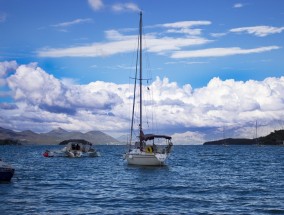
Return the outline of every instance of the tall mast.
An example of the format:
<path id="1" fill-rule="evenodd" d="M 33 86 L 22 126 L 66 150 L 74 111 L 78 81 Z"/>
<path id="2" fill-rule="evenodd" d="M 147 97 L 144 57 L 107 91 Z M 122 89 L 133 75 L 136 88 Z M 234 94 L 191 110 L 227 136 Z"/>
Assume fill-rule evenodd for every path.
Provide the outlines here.
<path id="1" fill-rule="evenodd" d="M 140 123 L 139 127 L 140 133 L 140 147 L 142 147 L 142 135 L 141 137 L 142 133 L 142 10 L 140 13 L 139 33 L 139 37 L 140 41 L 139 40 L 140 48 L 140 67 L 139 65 L 140 71 L 140 78 L 139 76 L 140 84 Z"/>

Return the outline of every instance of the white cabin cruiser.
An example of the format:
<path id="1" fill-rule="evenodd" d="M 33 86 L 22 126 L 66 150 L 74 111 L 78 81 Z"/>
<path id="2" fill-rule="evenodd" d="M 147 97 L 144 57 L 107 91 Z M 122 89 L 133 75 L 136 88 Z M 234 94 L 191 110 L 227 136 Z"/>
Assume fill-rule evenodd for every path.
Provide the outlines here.
<path id="1" fill-rule="evenodd" d="M 54 151 L 46 150 L 43 154 L 44 157 L 73 157 L 99 157 L 100 155 L 100 153 L 92 147 L 93 144 L 85 140 L 75 139 L 70 139 L 72 140 L 67 140 L 62 142 L 61 144 L 66 144 L 66 145 L 62 150 L 58 150 Z"/>
<path id="2" fill-rule="evenodd" d="M 65 152 L 68 157 L 96 157 L 100 156 L 100 153 L 98 152 L 93 148 L 92 149 L 92 144 L 88 142 L 84 142 L 72 141 L 68 143 L 66 147 L 64 147 L 63 151 Z"/>

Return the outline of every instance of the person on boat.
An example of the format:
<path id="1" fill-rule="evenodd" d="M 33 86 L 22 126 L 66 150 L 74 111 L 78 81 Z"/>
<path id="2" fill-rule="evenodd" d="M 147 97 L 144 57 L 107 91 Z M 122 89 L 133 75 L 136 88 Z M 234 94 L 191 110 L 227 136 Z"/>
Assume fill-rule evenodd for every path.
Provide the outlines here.
<path id="1" fill-rule="evenodd" d="M 157 147 L 155 143 L 153 141 L 153 147 L 152 145 L 153 151 L 155 154 L 157 151 Z"/>
<path id="2" fill-rule="evenodd" d="M 46 150 L 43 154 L 44 157 L 49 157 L 49 150 Z"/>

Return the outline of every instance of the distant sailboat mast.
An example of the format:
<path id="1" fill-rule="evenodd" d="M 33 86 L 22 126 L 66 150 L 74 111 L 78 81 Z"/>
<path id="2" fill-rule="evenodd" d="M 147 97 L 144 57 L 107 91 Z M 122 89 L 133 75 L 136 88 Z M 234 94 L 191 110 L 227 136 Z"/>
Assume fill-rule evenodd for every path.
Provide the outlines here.
<path id="1" fill-rule="evenodd" d="M 256 130 L 256 140 L 258 135 L 257 132 L 257 125 L 258 127 L 257 123 L 257 119 L 256 121 L 256 128 L 255 126 Z"/>
<path id="2" fill-rule="evenodd" d="M 256 134 L 256 138 L 255 141 L 256 139 L 256 144 L 260 144 L 258 142 L 258 124 L 256 119 L 255 130 Z"/>

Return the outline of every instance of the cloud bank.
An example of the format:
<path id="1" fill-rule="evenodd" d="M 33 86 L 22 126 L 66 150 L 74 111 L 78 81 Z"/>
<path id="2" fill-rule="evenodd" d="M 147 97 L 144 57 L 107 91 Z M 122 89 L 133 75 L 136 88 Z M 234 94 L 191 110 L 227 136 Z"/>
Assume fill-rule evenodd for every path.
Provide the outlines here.
<path id="1" fill-rule="evenodd" d="M 145 106 L 150 108 L 150 103 L 153 110 L 157 127 L 171 135 L 180 143 L 200 143 L 213 138 L 222 138 L 220 128 L 226 127 L 231 132 L 230 136 L 253 138 L 254 124 L 256 119 L 263 128 L 263 133 L 270 132 L 272 128 L 284 126 L 284 77 L 274 78 L 267 78 L 262 81 L 249 80 L 245 82 L 232 80 L 222 80 L 216 76 L 207 85 L 201 88 L 193 89 L 189 83 L 181 87 L 166 78 L 157 77 L 148 87 L 149 91 L 144 85 L 145 91 L 150 93 L 149 97 L 145 94 Z M 117 84 L 99 81 L 83 85 L 69 83 L 68 85 L 42 69 L 35 63 L 17 66 L 16 62 L 10 62 L 9 67 L 7 62 L 0 62 L 1 67 L 9 68 L 13 67 L 15 71 L 5 78 L 14 102 L 6 103 L 2 102 L 0 106 L 0 126 L 18 130 L 30 129 L 39 132 L 48 131 L 54 128 L 61 127 L 68 130 L 79 130 L 83 131 L 100 130 L 115 135 L 127 133 L 129 129 L 132 95 L 132 85 L 126 84 Z"/>

